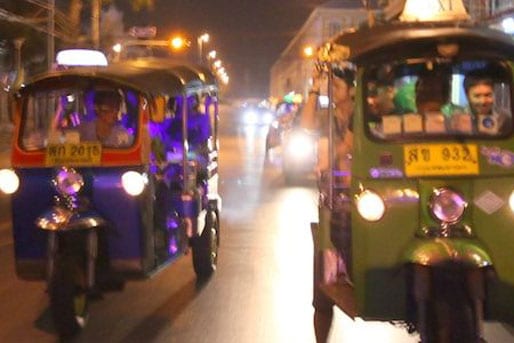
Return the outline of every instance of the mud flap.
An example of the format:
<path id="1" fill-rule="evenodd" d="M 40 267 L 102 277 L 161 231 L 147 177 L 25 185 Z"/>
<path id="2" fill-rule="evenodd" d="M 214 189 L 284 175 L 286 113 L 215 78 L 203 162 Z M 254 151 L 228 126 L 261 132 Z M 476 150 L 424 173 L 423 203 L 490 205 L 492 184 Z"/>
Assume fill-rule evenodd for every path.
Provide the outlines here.
<path id="1" fill-rule="evenodd" d="M 322 309 L 328 306 L 336 305 L 351 318 L 354 319 L 357 315 L 357 311 L 353 286 L 346 282 L 345 275 L 341 275 L 337 272 L 340 268 L 337 254 L 334 248 L 330 246 L 330 240 L 322 239 L 326 234 L 318 223 L 311 223 L 311 230 L 314 246 L 314 250 L 313 305 L 318 309 Z"/>

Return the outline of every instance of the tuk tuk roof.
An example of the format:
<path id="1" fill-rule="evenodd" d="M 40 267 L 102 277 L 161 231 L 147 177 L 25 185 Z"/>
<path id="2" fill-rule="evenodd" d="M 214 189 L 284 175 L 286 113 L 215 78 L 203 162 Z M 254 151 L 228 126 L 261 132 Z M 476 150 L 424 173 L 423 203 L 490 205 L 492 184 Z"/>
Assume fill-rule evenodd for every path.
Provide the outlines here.
<path id="1" fill-rule="evenodd" d="M 87 84 L 94 80 L 100 80 L 106 83 L 118 84 L 133 88 L 143 93 L 154 95 L 164 94 L 169 95 L 175 95 L 203 89 L 210 91 L 217 89 L 216 78 L 207 68 L 190 64 L 179 63 L 168 60 L 153 58 L 122 62 L 103 67 L 79 67 L 49 72 L 36 77 L 20 89 L 21 94 L 33 89 L 54 85 L 58 82 L 64 84 L 74 85 Z"/>
<path id="2" fill-rule="evenodd" d="M 433 46 L 440 43 L 457 43 L 459 47 L 459 52 L 469 56 L 474 54 L 482 57 L 510 59 L 514 54 L 514 42 L 510 36 L 500 31 L 481 26 L 465 21 L 457 22 L 415 22 L 411 23 L 397 22 L 360 28 L 352 32 L 342 33 L 331 41 L 336 44 L 345 46 L 349 48 L 349 60 L 357 64 L 378 62 L 385 59 L 398 58 L 406 58 L 423 55 L 431 56 L 438 55 Z"/>

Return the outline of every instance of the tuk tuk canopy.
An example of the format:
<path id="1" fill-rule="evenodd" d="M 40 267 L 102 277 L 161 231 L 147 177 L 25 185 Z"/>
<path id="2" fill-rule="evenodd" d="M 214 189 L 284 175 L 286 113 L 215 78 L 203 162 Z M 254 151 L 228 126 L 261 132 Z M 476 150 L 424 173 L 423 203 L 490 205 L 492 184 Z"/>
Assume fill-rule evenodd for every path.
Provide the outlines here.
<path id="1" fill-rule="evenodd" d="M 165 61 L 157 59 L 141 59 L 139 60 L 125 62 L 104 67 L 80 67 L 50 72 L 36 77 L 20 89 L 21 94 L 28 92 L 36 88 L 42 89 L 51 87 L 56 83 L 74 85 L 78 86 L 94 80 L 101 80 L 106 83 L 122 85 L 152 96 L 163 94 L 172 96 L 190 92 L 201 87 L 214 92 L 217 88 L 216 76 L 205 67 L 188 64 L 179 64 L 172 61 Z"/>

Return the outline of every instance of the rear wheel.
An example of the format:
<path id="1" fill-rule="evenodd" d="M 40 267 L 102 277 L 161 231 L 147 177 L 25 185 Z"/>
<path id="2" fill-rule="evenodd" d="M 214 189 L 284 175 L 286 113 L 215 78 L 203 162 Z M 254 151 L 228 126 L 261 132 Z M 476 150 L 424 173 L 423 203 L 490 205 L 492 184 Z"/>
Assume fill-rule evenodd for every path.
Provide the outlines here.
<path id="1" fill-rule="evenodd" d="M 60 336 L 65 337 L 70 337 L 76 335 L 86 324 L 88 317 L 88 309 L 89 301 L 86 288 L 86 279 L 84 270 L 78 262 L 72 258 L 67 256 L 59 256 L 56 260 L 54 268 L 54 272 L 51 278 L 49 286 L 50 306 L 52 316 L 55 327 Z"/>
<path id="2" fill-rule="evenodd" d="M 192 238 L 192 253 L 194 270 L 199 279 L 205 279 L 210 277 L 216 269 L 218 253 L 218 219 L 216 213 L 213 211 L 208 211 L 206 215 L 205 227 L 201 235 L 202 236 Z"/>

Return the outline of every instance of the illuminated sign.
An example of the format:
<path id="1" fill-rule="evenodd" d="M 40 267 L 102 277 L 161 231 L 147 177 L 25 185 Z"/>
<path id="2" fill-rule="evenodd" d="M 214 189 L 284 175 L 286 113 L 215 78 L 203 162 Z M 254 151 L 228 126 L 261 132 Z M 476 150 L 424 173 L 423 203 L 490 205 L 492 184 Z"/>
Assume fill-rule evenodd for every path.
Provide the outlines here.
<path id="1" fill-rule="evenodd" d="M 102 52 L 97 50 L 81 49 L 71 49 L 67 50 L 63 50 L 58 52 L 56 59 L 58 65 L 65 66 L 107 66 L 108 62 L 106 56 Z"/>
<path id="2" fill-rule="evenodd" d="M 461 0 L 406 0 L 400 20 L 409 22 L 416 21 L 440 21 L 463 20 L 468 20 L 469 16 Z"/>

